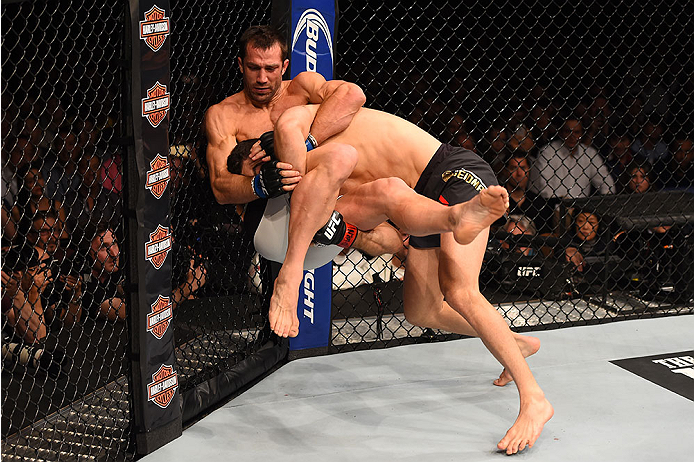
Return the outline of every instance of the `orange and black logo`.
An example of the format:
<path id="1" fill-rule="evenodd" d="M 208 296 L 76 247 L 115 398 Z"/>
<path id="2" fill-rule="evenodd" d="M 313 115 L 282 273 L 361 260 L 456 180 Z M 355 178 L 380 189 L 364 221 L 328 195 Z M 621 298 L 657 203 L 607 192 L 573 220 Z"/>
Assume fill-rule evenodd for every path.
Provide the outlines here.
<path id="1" fill-rule="evenodd" d="M 161 408 L 166 408 L 171 402 L 178 387 L 178 380 L 177 375 L 174 371 L 172 366 L 166 365 L 162 365 L 158 371 L 152 375 L 152 382 L 148 384 L 148 401 L 152 401 Z"/>
<path id="2" fill-rule="evenodd" d="M 158 225 L 156 230 L 150 234 L 150 240 L 145 243 L 145 258 L 157 269 L 161 268 L 171 248 L 171 236 L 168 228 L 161 225 Z"/>
<path id="3" fill-rule="evenodd" d="M 141 100 L 142 102 L 142 116 L 147 118 L 152 127 L 156 128 L 166 117 L 170 107 L 170 96 L 165 85 L 163 85 L 157 81 L 154 86 L 147 90 L 147 97 Z"/>
<path id="4" fill-rule="evenodd" d="M 151 312 L 147 316 L 147 331 L 151 333 L 154 337 L 161 340 L 168 329 L 172 318 L 172 305 L 169 297 L 164 297 L 159 295 L 156 301 L 151 306 Z"/>
<path id="5" fill-rule="evenodd" d="M 165 11 L 154 5 L 151 9 L 144 14 L 145 21 L 140 21 L 140 39 L 144 40 L 147 45 L 155 52 L 157 52 L 161 48 L 170 32 L 170 23 L 169 18 L 165 16 Z"/>
<path id="6" fill-rule="evenodd" d="M 165 191 L 170 179 L 170 171 L 168 158 L 157 154 L 155 158 L 150 163 L 150 169 L 147 173 L 145 188 L 149 190 L 156 199 L 160 199 Z"/>

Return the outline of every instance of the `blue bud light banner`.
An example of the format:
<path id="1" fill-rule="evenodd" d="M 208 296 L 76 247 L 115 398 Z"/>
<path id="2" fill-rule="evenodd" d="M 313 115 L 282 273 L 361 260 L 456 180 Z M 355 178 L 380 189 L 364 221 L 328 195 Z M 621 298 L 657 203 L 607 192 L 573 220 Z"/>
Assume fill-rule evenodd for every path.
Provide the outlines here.
<path id="1" fill-rule="evenodd" d="M 336 10 L 334 1 L 292 1 L 291 59 L 290 57 L 292 78 L 303 71 L 318 72 L 328 80 L 333 79 L 334 59 L 334 49 L 336 25 Z"/>
<path id="2" fill-rule="evenodd" d="M 289 35 L 290 55 L 290 72 L 292 78 L 304 71 L 317 72 L 324 76 L 327 81 L 333 79 L 334 63 L 334 52 L 337 17 L 337 6 L 335 1 L 305 0 L 301 1 L 295 0 L 290 5 L 291 26 Z M 298 304 L 299 334 L 296 338 L 290 339 L 289 346 L 291 351 L 328 347 L 330 341 L 331 325 L 332 287 L 332 262 L 313 271 L 305 271 Z"/>

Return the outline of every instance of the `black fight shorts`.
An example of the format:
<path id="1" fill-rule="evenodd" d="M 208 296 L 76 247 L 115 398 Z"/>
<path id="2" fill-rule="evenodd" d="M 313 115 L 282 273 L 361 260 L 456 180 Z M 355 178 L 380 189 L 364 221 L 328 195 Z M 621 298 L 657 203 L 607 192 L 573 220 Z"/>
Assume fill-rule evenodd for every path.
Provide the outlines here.
<path id="1" fill-rule="evenodd" d="M 499 184 L 490 166 L 476 154 L 464 148 L 442 144 L 433 156 L 420 177 L 415 187 L 415 192 L 446 205 L 452 205 L 468 201 L 488 186 Z M 409 241 L 411 246 L 422 249 L 440 247 L 440 234 L 434 234 L 420 237 L 411 236 Z"/>

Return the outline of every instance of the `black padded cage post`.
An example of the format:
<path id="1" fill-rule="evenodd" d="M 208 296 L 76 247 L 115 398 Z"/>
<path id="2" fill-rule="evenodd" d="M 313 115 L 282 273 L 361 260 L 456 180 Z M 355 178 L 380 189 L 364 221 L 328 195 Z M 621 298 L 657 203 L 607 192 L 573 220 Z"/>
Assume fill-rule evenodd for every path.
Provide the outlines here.
<path id="1" fill-rule="evenodd" d="M 172 321 L 173 315 L 173 297 L 171 281 L 172 237 L 170 214 L 170 182 L 168 128 L 171 103 L 170 82 L 170 6 L 168 1 L 131 0 L 130 5 L 130 41 L 132 52 L 131 95 L 133 147 L 128 151 L 127 204 L 129 254 L 132 262 L 130 276 L 131 285 L 127 291 L 130 312 L 133 410 L 134 435 L 138 454 L 147 454 L 179 436 L 182 432 L 179 382 L 175 361 Z"/>

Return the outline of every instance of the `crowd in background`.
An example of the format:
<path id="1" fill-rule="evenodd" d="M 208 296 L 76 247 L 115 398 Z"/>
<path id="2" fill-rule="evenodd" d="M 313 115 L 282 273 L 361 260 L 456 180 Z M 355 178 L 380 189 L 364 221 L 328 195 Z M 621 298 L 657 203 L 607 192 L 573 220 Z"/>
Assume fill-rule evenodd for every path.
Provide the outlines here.
<path id="1" fill-rule="evenodd" d="M 117 242 L 123 240 L 122 215 L 122 160 L 118 150 L 109 149 L 104 136 L 115 122 L 113 118 L 69 115 L 56 98 L 50 98 L 36 116 L 37 103 L 25 104 L 14 113 L 3 115 L 2 220 L 4 258 L 3 269 L 3 327 L 8 338 L 40 346 L 48 333 L 47 325 L 70 325 L 85 317 L 118 322 L 128 316 L 123 293 L 122 258 Z M 636 194 L 664 190 L 694 190 L 694 152 L 692 131 L 686 123 L 668 127 L 666 116 L 656 111 L 645 112 L 638 96 L 630 99 L 616 109 L 601 91 L 592 92 L 590 98 L 569 108 L 565 102 L 559 108 L 538 88 L 524 101 L 511 101 L 493 122 L 481 121 L 475 125 L 422 89 L 424 96 L 410 113 L 408 119 L 445 140 L 475 151 L 490 164 L 510 193 L 510 219 L 494 226 L 514 234 L 558 235 L 556 207 L 561 198 L 581 198 L 599 194 Z M 174 298 L 180 301 L 205 284 L 205 269 L 192 258 Z M 172 154 L 173 197 L 192 172 L 181 163 L 195 162 L 195 172 L 203 172 L 199 159 Z M 585 245 L 565 248 L 566 259 L 582 269 L 579 247 L 586 250 Z M 592 225 L 594 218 L 575 216 L 576 229 Z M 520 251 L 527 255 L 535 250 L 521 246 Z M 593 240 L 586 231 L 584 242 Z M 39 352 L 29 356 L 40 359 Z M 484 133 L 476 140 L 474 133 Z"/>

